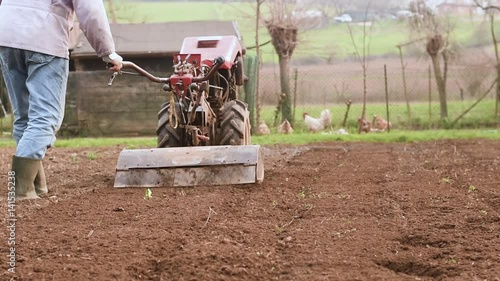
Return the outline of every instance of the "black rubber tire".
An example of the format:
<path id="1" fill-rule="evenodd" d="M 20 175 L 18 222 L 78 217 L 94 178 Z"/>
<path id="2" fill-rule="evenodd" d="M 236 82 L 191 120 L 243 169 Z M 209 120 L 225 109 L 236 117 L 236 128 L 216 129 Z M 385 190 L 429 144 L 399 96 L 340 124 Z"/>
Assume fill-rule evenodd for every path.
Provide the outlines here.
<path id="1" fill-rule="evenodd" d="M 233 100 L 224 104 L 221 109 L 221 113 L 219 137 L 219 145 L 242 145 L 249 144 L 249 131 L 248 112 L 246 104 L 238 100 Z"/>
<path id="2" fill-rule="evenodd" d="M 243 59 L 241 56 L 237 58 L 235 73 L 235 84 L 239 86 L 243 86 L 244 84 L 244 72 Z"/>
<path id="3" fill-rule="evenodd" d="M 157 138 L 157 148 L 174 147 L 182 147 L 182 131 L 179 127 L 175 129 L 170 126 L 169 120 L 170 106 L 170 102 L 167 102 L 162 105 L 160 110 L 158 114 L 158 125 L 156 130 Z"/>

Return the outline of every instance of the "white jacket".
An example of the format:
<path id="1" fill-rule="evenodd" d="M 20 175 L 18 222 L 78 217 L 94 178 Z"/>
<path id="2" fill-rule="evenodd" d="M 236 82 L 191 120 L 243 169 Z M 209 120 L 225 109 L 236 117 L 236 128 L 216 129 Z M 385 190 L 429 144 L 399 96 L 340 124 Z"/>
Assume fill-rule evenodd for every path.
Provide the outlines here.
<path id="1" fill-rule="evenodd" d="M 0 46 L 23 49 L 65 58 L 69 57 L 68 44 L 69 32 L 73 26 L 75 12 L 82 30 L 99 57 L 105 56 L 114 52 L 115 48 L 107 17 L 102 0 L 0 0 Z"/>

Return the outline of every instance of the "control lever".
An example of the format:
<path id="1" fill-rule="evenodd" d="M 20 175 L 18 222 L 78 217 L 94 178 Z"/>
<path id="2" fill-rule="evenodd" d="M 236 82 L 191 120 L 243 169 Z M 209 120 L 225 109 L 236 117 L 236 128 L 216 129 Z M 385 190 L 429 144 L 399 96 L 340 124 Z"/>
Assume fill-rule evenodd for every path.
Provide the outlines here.
<path id="1" fill-rule="evenodd" d="M 116 76 L 120 74 L 119 72 L 114 72 L 110 78 L 108 82 L 108 86 L 112 86 L 113 81 L 116 77 Z"/>

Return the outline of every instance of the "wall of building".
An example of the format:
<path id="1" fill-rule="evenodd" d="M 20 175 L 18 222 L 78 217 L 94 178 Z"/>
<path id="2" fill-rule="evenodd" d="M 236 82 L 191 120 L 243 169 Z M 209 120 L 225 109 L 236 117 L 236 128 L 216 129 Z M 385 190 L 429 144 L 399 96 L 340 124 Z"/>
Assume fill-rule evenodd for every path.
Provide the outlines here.
<path id="1" fill-rule="evenodd" d="M 157 114 L 162 103 L 168 101 L 168 94 L 161 89 L 163 85 L 152 82 L 142 77 L 126 75 L 119 75 L 114 81 L 111 87 L 107 85 L 111 75 L 110 71 L 94 71 L 92 72 L 72 72 L 69 77 L 68 86 L 65 118 L 59 134 L 69 136 L 75 135 L 86 136 L 124 136 L 155 135 L 157 123 Z"/>
<path id="2" fill-rule="evenodd" d="M 173 60 L 172 56 L 147 57 L 139 56 L 141 57 L 131 56 L 123 56 L 124 60 L 131 61 L 148 71 L 154 72 L 158 72 L 157 75 L 161 75 L 161 73 L 168 73 L 164 76 L 166 76 L 172 72 L 173 66 Z M 106 65 L 101 59 L 97 57 L 85 58 L 76 58 L 74 61 L 74 71 L 100 71 L 106 69 Z"/>

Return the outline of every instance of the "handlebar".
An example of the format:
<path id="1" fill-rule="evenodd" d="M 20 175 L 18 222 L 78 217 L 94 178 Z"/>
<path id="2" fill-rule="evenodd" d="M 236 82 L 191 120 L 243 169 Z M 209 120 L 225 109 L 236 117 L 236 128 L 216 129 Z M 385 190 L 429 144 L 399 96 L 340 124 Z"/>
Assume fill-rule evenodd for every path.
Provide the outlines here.
<path id="1" fill-rule="evenodd" d="M 195 83 L 206 81 L 208 80 L 215 74 L 225 61 L 224 57 L 220 56 L 216 58 L 215 57 L 213 67 L 211 68 L 208 74 L 203 77 L 197 77 L 193 78 L 192 82 Z"/>
<path id="2" fill-rule="evenodd" d="M 170 82 L 170 78 L 163 78 L 155 76 L 138 66 L 134 63 L 129 61 L 122 61 L 123 68 L 130 68 L 134 70 L 139 74 L 145 77 L 153 82 L 167 84 Z M 215 74 L 225 61 L 225 59 L 221 56 L 214 59 L 214 65 L 207 74 L 203 77 L 193 77 L 191 82 L 196 83 L 206 81 L 208 80 Z"/>
<path id="3" fill-rule="evenodd" d="M 142 68 L 136 65 L 135 63 L 127 61 L 123 61 L 122 64 L 123 64 L 123 68 L 131 68 L 135 70 L 136 72 L 152 81 L 153 82 L 159 83 L 163 83 L 165 84 L 169 82 L 170 78 L 165 78 L 157 77 L 148 72 Z"/>

